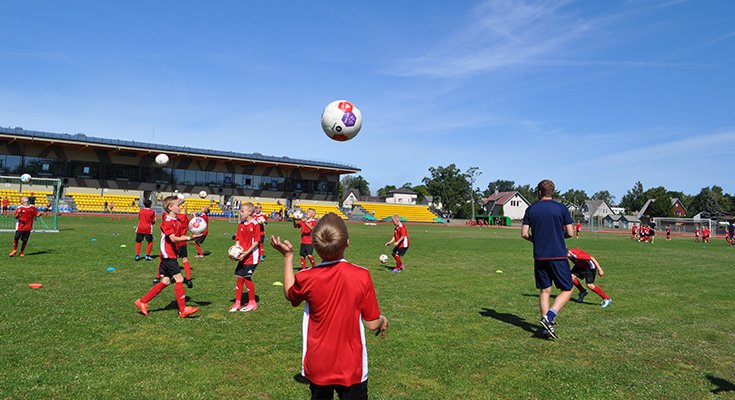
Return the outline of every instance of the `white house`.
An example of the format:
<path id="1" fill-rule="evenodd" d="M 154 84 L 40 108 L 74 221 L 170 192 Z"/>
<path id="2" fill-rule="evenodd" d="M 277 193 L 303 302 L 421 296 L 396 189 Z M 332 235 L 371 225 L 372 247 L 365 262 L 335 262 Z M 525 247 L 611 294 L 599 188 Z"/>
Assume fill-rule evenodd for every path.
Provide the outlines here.
<path id="1" fill-rule="evenodd" d="M 346 209 L 351 209 L 354 202 L 360 201 L 359 200 L 359 193 L 358 189 L 351 188 L 353 189 L 348 189 L 344 194 L 342 203 L 342 207 Z"/>
<path id="2" fill-rule="evenodd" d="M 405 204 L 416 205 L 417 201 L 417 193 L 411 189 L 405 188 L 397 188 L 399 189 L 392 190 L 388 192 L 388 195 L 385 200 L 386 203 L 390 203 Z"/>
<path id="3" fill-rule="evenodd" d="M 496 192 L 485 199 L 483 199 L 483 205 L 488 215 L 503 215 L 509 217 L 513 220 L 521 220 L 530 204 L 519 192 L 515 191 L 509 192 Z"/>

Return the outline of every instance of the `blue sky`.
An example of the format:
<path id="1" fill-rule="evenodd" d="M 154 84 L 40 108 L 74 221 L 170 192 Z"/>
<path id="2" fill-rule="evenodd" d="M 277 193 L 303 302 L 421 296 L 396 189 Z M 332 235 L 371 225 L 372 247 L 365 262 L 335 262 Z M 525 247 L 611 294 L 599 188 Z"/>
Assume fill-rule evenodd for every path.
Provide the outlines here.
<path id="1" fill-rule="evenodd" d="M 368 1 L 350 5 L 335 1 L 254 2 L 250 1 L 8 1 L 0 3 L 3 22 L 0 26 L 0 126 L 113 138 L 341 162 L 359 167 L 374 191 L 387 184 L 419 183 L 431 166 L 479 167 L 482 173 L 476 185 L 484 189 L 489 181 L 503 179 L 534 185 L 543 178 L 555 180 L 559 189 L 609 190 L 618 199 L 639 180 L 648 188 L 661 185 L 695 195 L 702 187 L 718 184 L 729 193 L 735 192 L 732 170 L 735 150 L 735 1 L 695 1 Z M 321 132 L 319 117 L 325 104 L 345 97 L 363 110 L 363 131 L 349 143 L 332 142 Z"/>

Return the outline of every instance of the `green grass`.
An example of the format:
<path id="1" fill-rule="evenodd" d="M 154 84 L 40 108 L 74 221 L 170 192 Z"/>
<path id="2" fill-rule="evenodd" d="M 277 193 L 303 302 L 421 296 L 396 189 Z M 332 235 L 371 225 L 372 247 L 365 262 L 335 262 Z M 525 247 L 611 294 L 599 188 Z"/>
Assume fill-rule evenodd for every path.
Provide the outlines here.
<path id="1" fill-rule="evenodd" d="M 538 327 L 537 294 L 533 279 L 531 244 L 521 239 L 518 230 L 409 225 L 412 246 L 405 258 L 409 270 L 394 275 L 376 261 L 392 233 L 392 225 L 368 226 L 350 224 L 351 242 L 346 258 L 371 270 L 382 311 L 391 321 L 385 341 L 369 335 L 370 389 L 372 399 L 618 398 L 687 399 L 735 397 L 733 285 L 734 251 L 720 239 L 706 246 L 683 238 L 649 244 L 634 243 L 624 236 L 587 233 L 568 242 L 593 254 L 601 263 L 607 275 L 596 282 L 615 300 L 609 309 L 600 309 L 598 297 L 591 292 L 583 304 L 569 303 L 558 319 L 559 341 L 542 340 L 531 332 Z M 135 221 L 90 217 L 62 217 L 59 234 L 32 234 L 26 258 L 0 256 L 1 297 L 0 320 L 0 398 L 86 399 L 91 398 L 212 398 L 285 399 L 308 398 L 308 387 L 293 380 L 300 369 L 302 308 L 291 308 L 274 282 L 282 280 L 281 260 L 271 248 L 254 277 L 260 307 L 255 313 L 227 313 L 234 295 L 233 262 L 225 257 L 235 225 L 213 220 L 204 248 L 213 254 L 203 259 L 192 258 L 194 289 L 187 289 L 188 304 L 202 307 L 196 318 L 180 320 L 175 309 L 173 289 L 168 288 L 150 303 L 150 317 L 142 317 L 132 303 L 150 288 L 156 262 L 132 262 Z M 298 242 L 299 231 L 287 224 L 271 224 L 268 231 Z M 9 252 L 13 233 L 0 234 Z M 29 282 L 43 282 L 42 290 L 28 289 Z"/>

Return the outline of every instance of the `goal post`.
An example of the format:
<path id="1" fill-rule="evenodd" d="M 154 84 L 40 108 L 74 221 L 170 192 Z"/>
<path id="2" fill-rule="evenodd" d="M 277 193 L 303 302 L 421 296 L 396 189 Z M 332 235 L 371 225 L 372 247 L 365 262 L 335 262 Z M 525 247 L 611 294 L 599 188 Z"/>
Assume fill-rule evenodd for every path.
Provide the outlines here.
<path id="1" fill-rule="evenodd" d="M 49 178 L 32 178 L 30 182 L 24 184 L 18 176 L 0 176 L 0 206 L 7 200 L 9 205 L 7 210 L 2 207 L 0 218 L 0 232 L 11 232 L 16 230 L 16 221 L 14 217 L 14 211 L 19 206 L 21 197 L 28 197 L 30 202 L 40 211 L 33 224 L 33 232 L 58 232 L 59 203 L 61 192 L 61 180 Z"/>
<path id="2" fill-rule="evenodd" d="M 678 218 L 660 217 L 656 217 L 652 220 L 656 225 L 656 230 L 662 232 L 666 231 L 666 227 L 670 227 L 672 233 L 679 234 L 689 234 L 693 235 L 696 228 L 701 233 L 702 228 L 709 228 L 712 232 L 713 223 L 711 219 Z"/>

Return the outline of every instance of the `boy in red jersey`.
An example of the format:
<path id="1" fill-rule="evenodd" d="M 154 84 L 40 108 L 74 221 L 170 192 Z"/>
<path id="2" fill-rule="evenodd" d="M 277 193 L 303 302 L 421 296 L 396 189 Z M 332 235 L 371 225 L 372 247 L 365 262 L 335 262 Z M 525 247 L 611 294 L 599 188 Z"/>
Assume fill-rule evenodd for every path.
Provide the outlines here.
<path id="1" fill-rule="evenodd" d="M 3 216 L 6 212 L 9 212 L 9 200 L 7 196 L 5 196 L 2 200 L 2 212 Z"/>
<path id="2" fill-rule="evenodd" d="M 196 257 L 200 258 L 204 256 L 202 251 L 201 246 L 205 240 L 208 234 L 209 226 L 209 220 L 208 215 L 210 211 L 210 206 L 204 206 L 201 211 L 199 216 L 204 220 L 206 224 L 206 228 L 201 237 L 197 238 L 194 242 L 194 244 L 197 250 L 198 254 Z"/>
<path id="3" fill-rule="evenodd" d="M 266 214 L 262 212 L 262 207 L 260 203 L 257 203 L 254 205 L 255 209 L 252 215 L 253 217 L 260 226 L 260 230 L 261 236 L 259 239 L 260 246 L 259 244 L 260 261 L 264 261 L 265 257 L 263 245 L 265 238 L 266 226 L 268 222 L 268 218 Z"/>
<path id="4" fill-rule="evenodd" d="M 603 300 L 599 307 L 606 308 L 611 304 L 612 300 L 608 295 L 604 293 L 600 287 L 594 284 L 595 278 L 598 270 L 600 277 L 603 277 L 605 274 L 599 263 L 594 257 L 580 249 L 570 249 L 568 252 L 568 259 L 575 265 L 572 269 L 573 279 L 574 284 L 580 292 L 576 301 L 577 303 L 581 303 L 585 297 L 589 292 L 583 287 L 578 278 L 584 278 L 588 288 L 600 296 Z"/>
<path id="5" fill-rule="evenodd" d="M 637 233 L 637 226 L 634 224 L 632 224 L 631 233 L 631 239 L 634 240 L 636 239 Z"/>
<path id="6" fill-rule="evenodd" d="M 576 235 L 575 238 L 579 238 L 580 233 L 582 228 L 582 224 L 580 222 L 577 222 L 576 226 L 575 224 L 575 231 Z"/>
<path id="7" fill-rule="evenodd" d="M 671 231 L 670 226 L 667 226 L 666 229 L 666 240 L 669 241 L 671 240 Z"/>
<path id="8" fill-rule="evenodd" d="M 252 276 L 259 263 L 259 251 L 260 225 L 253 217 L 255 206 L 250 202 L 246 202 L 240 206 L 240 222 L 238 225 L 235 244 L 244 249 L 243 253 L 238 258 L 238 262 L 234 274 L 237 279 L 235 289 L 236 291 L 235 302 L 228 311 L 233 312 L 239 311 L 244 312 L 257 310 L 258 306 L 255 297 L 255 290 Z M 248 303 L 243 307 L 241 307 L 241 300 L 244 284 L 248 290 Z"/>
<path id="9" fill-rule="evenodd" d="M 393 258 L 396 260 L 396 266 L 391 272 L 398 273 L 403 271 L 405 267 L 402 261 L 401 257 L 403 257 L 409 248 L 409 240 L 406 228 L 401 222 L 399 216 L 396 214 L 392 216 L 392 221 L 395 226 L 393 238 L 385 244 L 386 247 L 393 243 L 395 243 L 392 253 Z"/>
<path id="10" fill-rule="evenodd" d="M 350 263 L 343 258 L 345 249 L 349 246 L 348 232 L 343 220 L 333 213 L 327 213 L 319 221 L 312 232 L 313 245 L 323 262 L 316 267 L 293 274 L 293 246 L 287 241 L 271 236 L 271 245 L 284 255 L 284 294 L 294 307 L 304 302 L 303 330 L 302 375 L 309 381 L 312 399 L 332 399 L 335 390 L 340 399 L 368 399 L 368 363 L 363 324 L 368 329 L 384 338 L 389 319 L 381 315 L 371 276 L 367 269 Z"/>
<path id="11" fill-rule="evenodd" d="M 29 203 L 28 197 L 24 196 L 20 198 L 21 204 L 14 212 L 14 216 L 16 220 L 16 230 L 13 245 L 13 249 L 9 254 L 10 257 L 16 256 L 17 252 L 18 241 L 21 240 L 23 242 L 18 256 L 23 257 L 25 256 L 24 252 L 32 230 L 35 218 L 38 214 L 37 208 Z"/>
<path id="12" fill-rule="evenodd" d="M 697 227 L 696 226 L 694 231 L 695 235 L 695 242 L 699 242 L 699 228 Z"/>
<path id="13" fill-rule="evenodd" d="M 191 266 L 188 257 L 187 241 L 177 242 L 178 250 L 178 258 L 181 258 L 185 273 L 185 280 L 184 282 L 188 288 L 193 288 L 193 283 L 191 279 Z M 189 220 L 188 213 L 188 207 L 184 205 L 184 212 L 177 213 L 176 217 L 180 222 L 178 235 L 185 236 L 188 229 Z M 184 199 L 183 196 L 178 196 L 179 201 L 179 205 L 184 204 Z M 200 235 L 196 236 L 200 238 Z"/>
<path id="14" fill-rule="evenodd" d="M 314 217 L 316 213 L 315 209 L 309 208 L 306 214 L 306 220 L 297 219 L 293 219 L 294 228 L 301 228 L 300 255 L 300 266 L 299 271 L 306 268 L 306 258 L 308 257 L 311 267 L 315 267 L 315 260 L 313 256 L 313 248 L 311 236 L 312 230 L 318 221 Z"/>
<path id="15" fill-rule="evenodd" d="M 186 297 L 183 283 L 184 279 L 177 261 L 177 243 L 189 241 L 199 236 L 197 235 L 187 236 L 181 235 L 177 232 L 181 232 L 181 221 L 176 217 L 180 210 L 179 199 L 175 196 L 169 196 L 163 200 L 163 208 L 167 212 L 162 221 L 160 228 L 162 232 L 161 242 L 161 262 L 159 266 L 159 274 L 163 276 L 160 282 L 156 283 L 146 294 L 134 303 L 143 315 L 148 316 L 148 307 L 147 303 L 154 298 L 166 287 L 171 283 L 172 278 L 175 282 L 175 293 L 179 311 L 180 318 L 185 318 L 197 312 L 199 308 L 186 306 Z"/>
<path id="16" fill-rule="evenodd" d="M 140 261 L 140 255 L 141 244 L 144 238 L 148 242 L 146 250 L 145 259 L 147 261 L 152 261 L 151 253 L 153 242 L 152 226 L 156 223 L 156 219 L 154 211 L 150 209 L 152 202 L 149 198 L 143 201 L 143 208 L 140 209 L 138 225 L 136 231 L 136 250 L 135 261 Z"/>
<path id="17" fill-rule="evenodd" d="M 703 227 L 702 230 L 702 242 L 705 243 L 709 243 L 710 241 L 710 229 L 707 227 Z"/>

